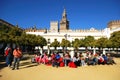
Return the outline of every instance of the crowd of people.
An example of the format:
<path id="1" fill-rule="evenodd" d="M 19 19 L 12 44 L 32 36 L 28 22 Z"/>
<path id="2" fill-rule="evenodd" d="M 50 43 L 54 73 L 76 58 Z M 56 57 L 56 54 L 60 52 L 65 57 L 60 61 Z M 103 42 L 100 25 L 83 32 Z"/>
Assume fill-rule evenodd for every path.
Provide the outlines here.
<path id="1" fill-rule="evenodd" d="M 49 66 L 58 67 L 56 68 L 61 67 L 67 66 L 72 68 L 76 68 L 80 66 L 92 65 L 107 64 L 115 64 L 113 57 L 109 54 L 103 54 L 99 53 L 93 54 L 92 52 L 80 53 L 73 53 L 74 55 L 69 54 L 69 52 L 64 53 L 60 54 L 59 52 L 55 53 L 54 52 L 49 54 L 47 54 L 46 52 L 42 54 L 38 53 L 34 55 L 35 56 L 31 58 L 31 61 L 39 64 L 44 64 Z M 22 49 L 21 51 L 20 47 L 16 47 L 13 51 L 11 47 L 7 47 L 5 48 L 6 64 L 9 65 L 7 66 L 12 68 L 12 70 L 17 69 L 19 69 L 19 63 L 22 56 Z M 12 63 L 13 61 L 13 65 Z"/>
<path id="2" fill-rule="evenodd" d="M 74 54 L 73 58 L 68 52 L 64 54 L 54 53 L 48 54 L 46 53 L 42 54 L 38 53 L 34 55 L 34 57 L 30 60 L 33 62 L 35 62 L 39 64 L 43 64 L 55 67 L 61 67 L 68 66 L 72 68 L 77 68 L 79 66 L 94 65 L 104 64 L 102 65 L 107 64 L 115 64 L 114 60 L 113 59 L 110 54 L 102 54 L 98 53 L 94 54 L 90 52 L 82 53 L 74 53 Z"/>

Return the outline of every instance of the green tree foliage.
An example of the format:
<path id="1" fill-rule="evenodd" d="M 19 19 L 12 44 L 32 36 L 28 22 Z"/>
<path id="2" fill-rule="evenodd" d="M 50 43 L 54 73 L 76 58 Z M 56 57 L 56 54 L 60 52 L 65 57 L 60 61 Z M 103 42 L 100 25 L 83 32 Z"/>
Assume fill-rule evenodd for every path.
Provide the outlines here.
<path id="1" fill-rule="evenodd" d="M 18 27 L 11 27 L 11 29 L 8 33 L 10 34 L 8 35 L 17 36 L 21 36 L 21 35 L 23 31 L 23 30 Z"/>
<path id="2" fill-rule="evenodd" d="M 3 25 L 1 25 L 0 28 L 0 43 L 12 43 L 13 45 L 13 43 L 17 45 L 32 46 L 38 46 L 38 45 L 42 47 L 46 45 L 47 45 L 47 41 L 45 40 L 46 39 L 40 36 L 33 35 L 29 34 L 27 34 L 21 29 L 17 26 L 18 27 L 11 27 Z"/>
<path id="3" fill-rule="evenodd" d="M 68 40 L 66 40 L 66 47 L 70 47 L 71 46 L 71 42 Z"/>
<path id="4" fill-rule="evenodd" d="M 107 48 L 112 48 L 113 47 L 112 42 L 110 39 L 108 39 L 106 45 Z"/>
<path id="5" fill-rule="evenodd" d="M 112 43 L 112 46 L 115 48 L 120 48 L 120 31 L 119 31 L 112 33 L 110 39 Z"/>
<path id="6" fill-rule="evenodd" d="M 7 43 L 8 41 L 8 34 L 3 32 L 0 32 L 0 43 Z"/>
<path id="7" fill-rule="evenodd" d="M 104 37 L 99 38 L 96 42 L 96 46 L 99 48 L 106 48 L 107 46 L 108 39 Z"/>
<path id="8" fill-rule="evenodd" d="M 0 32 L 7 33 L 11 30 L 11 27 L 4 25 L 0 24 Z"/>
<path id="9" fill-rule="evenodd" d="M 72 43 L 72 46 L 76 49 L 78 49 L 80 47 L 81 43 L 81 41 L 80 40 L 76 38 Z"/>
<path id="10" fill-rule="evenodd" d="M 64 50 L 65 47 L 70 47 L 71 45 L 70 41 L 65 39 L 62 39 L 62 42 L 60 44 L 61 48 L 62 46 Z"/>
<path id="11" fill-rule="evenodd" d="M 47 45 L 47 43 L 46 39 L 41 36 L 37 36 L 36 39 L 36 45 L 41 46 L 41 49 L 42 47 Z"/>
<path id="12" fill-rule="evenodd" d="M 11 29 L 12 28 L 5 25 L 2 25 L 1 23 L 0 28 L 0 43 L 7 43 L 8 41 L 9 36 L 8 33 Z"/>
<path id="13" fill-rule="evenodd" d="M 61 41 L 60 46 L 64 48 L 66 45 L 65 46 L 66 40 L 64 39 L 62 39 L 62 43 Z"/>
<path id="14" fill-rule="evenodd" d="M 85 37 L 85 39 L 83 41 L 84 44 L 82 45 L 87 48 L 88 47 L 94 47 L 95 43 L 94 45 L 95 40 L 93 36 L 89 36 Z"/>
<path id="15" fill-rule="evenodd" d="M 15 43 L 18 38 L 18 36 L 21 36 L 22 31 L 23 30 L 17 27 L 10 27 L 5 25 L 1 25 L 0 28 L 0 38 L 1 36 L 0 42 L 3 43 Z"/>
<path id="16" fill-rule="evenodd" d="M 56 51 L 56 48 L 60 46 L 60 42 L 57 41 L 57 39 L 55 39 L 54 42 L 51 43 L 50 46 L 55 48 Z"/>
<path id="17" fill-rule="evenodd" d="M 22 42 L 20 41 L 20 37 L 22 34 L 23 30 L 17 27 L 11 27 L 11 31 L 10 29 L 8 33 L 9 38 L 8 39 L 8 43 L 14 43 L 18 45 L 18 43 Z"/>
<path id="18" fill-rule="evenodd" d="M 23 33 L 21 37 L 20 38 L 21 43 L 19 44 L 30 46 L 39 46 L 43 47 L 43 46 L 47 45 L 47 43 L 46 39 L 40 36 L 38 36 L 30 34 Z"/>

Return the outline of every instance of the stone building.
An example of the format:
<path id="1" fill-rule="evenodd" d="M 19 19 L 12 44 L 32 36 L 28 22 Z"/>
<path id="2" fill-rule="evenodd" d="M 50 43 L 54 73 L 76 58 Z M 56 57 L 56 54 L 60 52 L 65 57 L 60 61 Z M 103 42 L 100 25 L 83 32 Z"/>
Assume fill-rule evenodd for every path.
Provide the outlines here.
<path id="1" fill-rule="evenodd" d="M 67 20 L 67 16 L 65 8 L 62 15 L 62 18 L 60 22 L 60 30 L 69 30 L 69 21 Z"/>
<path id="2" fill-rule="evenodd" d="M 82 39 L 86 37 L 87 36 L 92 36 L 96 39 L 103 37 L 105 37 L 109 38 L 111 33 L 113 33 L 115 31 L 120 31 L 120 20 L 112 21 L 108 23 L 108 27 L 106 27 L 106 28 L 102 30 L 98 30 L 94 28 L 91 28 L 87 30 L 81 30 L 83 29 L 79 30 L 73 30 L 69 29 L 69 22 L 67 18 L 67 14 L 65 8 L 62 15 L 62 19 L 61 19 L 60 23 L 58 21 L 51 21 L 50 24 L 50 30 L 35 30 L 37 31 L 31 30 L 25 32 L 28 34 L 34 34 L 42 36 L 47 40 L 49 40 L 51 42 L 55 41 L 53 40 L 56 39 L 60 42 L 63 40 L 61 39 L 67 39 L 72 42 L 74 39 L 79 38 L 77 39 Z M 59 25 L 59 23 L 60 24 L 60 28 Z"/>
<path id="3" fill-rule="evenodd" d="M 112 30 L 115 29 L 120 28 L 120 20 L 116 20 L 114 21 L 110 21 L 108 24 L 108 29 L 109 27 L 111 31 Z"/>
<path id="4" fill-rule="evenodd" d="M 58 32 L 59 28 L 58 27 L 58 21 L 51 21 L 50 24 L 50 32 Z"/>
<path id="5" fill-rule="evenodd" d="M 110 21 L 105 29 L 101 30 L 98 30 L 92 27 L 92 28 L 86 30 L 80 29 L 81 30 L 76 29 L 78 30 L 73 30 L 69 29 L 69 22 L 67 18 L 67 14 L 65 8 L 62 15 L 62 18 L 60 22 L 56 21 L 50 21 L 50 29 L 48 30 L 44 28 L 42 29 L 38 29 L 34 26 L 33 28 L 25 29 L 26 33 L 29 34 L 39 35 L 43 37 L 50 43 L 51 43 L 56 39 L 58 39 L 56 40 L 60 42 L 63 40 L 61 39 L 66 39 L 70 41 L 71 42 L 75 40 L 76 38 L 80 39 L 84 39 L 87 36 L 92 36 L 96 39 L 98 39 L 102 37 L 110 38 L 111 33 L 115 32 L 116 31 L 120 31 L 120 20 L 118 20 Z M 13 26 L 13 27 L 15 26 L 1 19 L 0 20 L 0 26 L 4 24 L 5 25 L 9 26 Z M 50 46 L 48 45 L 43 47 L 45 48 L 43 49 L 48 49 L 48 53 L 49 52 L 49 48 L 46 46 Z M 60 47 L 59 48 L 60 50 Z"/>
<path id="6" fill-rule="evenodd" d="M 44 29 L 45 28 L 41 29 L 38 29 L 34 26 L 33 28 L 25 29 L 26 33 L 29 34 L 33 34 L 43 36 L 47 41 L 50 40 L 48 41 L 53 42 L 56 38 L 60 43 L 62 40 L 63 39 L 67 39 L 71 42 L 77 38 L 80 39 L 86 38 L 84 37 L 88 36 L 92 36 L 96 39 L 103 37 L 105 37 L 109 38 L 111 33 L 115 32 L 116 31 L 120 31 L 120 20 L 116 20 L 108 22 L 108 24 L 106 28 L 102 30 L 98 30 L 94 28 L 91 28 L 87 30 L 79 29 L 81 30 L 73 30 L 69 29 L 69 20 L 67 18 L 67 14 L 65 8 L 62 15 L 62 18 L 60 22 L 56 21 L 51 21 L 50 24 L 50 30 Z M 0 20 L 0 25 L 5 25 L 15 27 L 15 26 L 1 19 Z"/>

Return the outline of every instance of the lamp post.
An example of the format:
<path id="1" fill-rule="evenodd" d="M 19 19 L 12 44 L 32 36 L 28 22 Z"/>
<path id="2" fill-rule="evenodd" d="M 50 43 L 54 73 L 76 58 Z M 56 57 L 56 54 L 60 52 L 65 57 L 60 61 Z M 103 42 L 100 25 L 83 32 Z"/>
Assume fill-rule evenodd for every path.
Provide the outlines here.
<path id="1" fill-rule="evenodd" d="M 71 36 L 67 34 L 64 35 L 66 42 L 67 40 L 67 38 Z M 65 44 L 65 49 L 67 52 L 67 46 Z"/>
<path id="2" fill-rule="evenodd" d="M 66 41 L 67 40 L 67 34 L 64 35 Z M 65 51 L 67 51 L 67 46 L 65 45 Z M 66 43 L 65 43 L 66 44 Z"/>
<path id="3" fill-rule="evenodd" d="M 50 54 L 50 39 L 48 39 L 48 44 L 47 42 L 48 50 L 48 54 Z"/>

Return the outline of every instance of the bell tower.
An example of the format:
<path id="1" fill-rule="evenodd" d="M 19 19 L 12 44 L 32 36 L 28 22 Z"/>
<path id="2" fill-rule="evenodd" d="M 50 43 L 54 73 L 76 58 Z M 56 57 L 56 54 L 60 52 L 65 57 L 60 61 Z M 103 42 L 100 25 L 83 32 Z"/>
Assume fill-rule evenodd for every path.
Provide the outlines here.
<path id="1" fill-rule="evenodd" d="M 60 30 L 68 30 L 69 28 L 69 21 L 67 19 L 66 9 L 64 9 L 62 16 L 62 18 L 60 22 Z"/>

